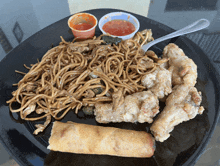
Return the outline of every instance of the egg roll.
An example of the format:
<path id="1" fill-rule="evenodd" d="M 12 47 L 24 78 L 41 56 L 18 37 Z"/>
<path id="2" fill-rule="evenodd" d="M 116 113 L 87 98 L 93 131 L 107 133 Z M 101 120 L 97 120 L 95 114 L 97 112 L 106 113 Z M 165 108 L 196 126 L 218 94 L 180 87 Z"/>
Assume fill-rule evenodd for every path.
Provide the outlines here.
<path id="1" fill-rule="evenodd" d="M 53 126 L 49 140 L 49 144 L 48 149 L 55 151 L 74 153 L 83 154 L 90 154 L 107 155 L 127 157 L 134 157 L 145 158 L 150 157 L 154 155 L 155 147 L 155 141 L 153 137 L 149 133 L 142 131 L 138 131 L 108 127 L 96 126 L 90 125 L 71 122 L 66 123 L 55 121 L 53 124 Z"/>

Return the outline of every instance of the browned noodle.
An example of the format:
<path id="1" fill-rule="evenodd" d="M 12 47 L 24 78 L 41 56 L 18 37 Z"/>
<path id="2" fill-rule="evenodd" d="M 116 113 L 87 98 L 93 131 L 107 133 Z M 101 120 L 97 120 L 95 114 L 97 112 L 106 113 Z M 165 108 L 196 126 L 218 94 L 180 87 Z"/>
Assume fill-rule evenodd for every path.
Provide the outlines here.
<path id="1" fill-rule="evenodd" d="M 151 72 L 156 68 L 154 67 L 146 71 L 139 65 L 142 57 L 147 56 L 141 52 L 141 46 L 152 39 L 152 33 L 148 30 L 144 35 L 140 33 L 132 39 L 126 41 L 122 41 L 118 46 L 102 45 L 103 40 L 99 37 L 79 42 L 67 42 L 62 37 L 59 46 L 53 48 L 47 51 L 47 52 L 38 63 L 29 66 L 23 65 L 30 70 L 26 73 L 15 71 L 21 74 L 25 74 L 23 78 L 17 83 L 18 89 L 12 93 L 12 99 L 7 101 L 11 112 L 18 112 L 23 120 L 34 121 L 46 118 L 44 125 L 36 125 L 37 128 L 33 134 L 37 134 L 45 129 L 45 128 L 50 122 L 52 117 L 57 120 L 62 119 L 70 110 L 75 108 L 76 114 L 82 106 L 93 105 L 99 102 L 112 102 L 111 94 L 118 91 L 118 88 L 123 88 L 125 96 L 137 92 L 142 91 L 146 88 L 140 84 L 143 73 L 147 72 Z M 102 92 L 91 97 L 87 97 L 88 91 L 101 87 Z M 14 102 L 19 103 L 21 108 L 15 109 L 11 108 Z M 30 117 L 28 116 L 34 112 L 38 115 L 35 117 Z"/>

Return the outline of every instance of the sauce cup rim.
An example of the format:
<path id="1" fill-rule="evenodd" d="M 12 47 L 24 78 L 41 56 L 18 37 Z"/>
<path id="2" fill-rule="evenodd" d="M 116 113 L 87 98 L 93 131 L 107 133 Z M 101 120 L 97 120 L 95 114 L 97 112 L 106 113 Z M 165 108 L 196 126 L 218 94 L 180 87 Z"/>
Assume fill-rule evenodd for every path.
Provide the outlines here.
<path id="1" fill-rule="evenodd" d="M 99 21 L 99 28 L 102 32 L 104 34 L 108 34 L 108 33 L 103 30 L 103 26 L 101 26 L 101 21 L 102 21 L 106 18 L 104 17 L 109 17 L 107 16 L 111 17 L 111 15 L 116 16 L 121 14 L 125 14 L 135 19 L 133 20 L 136 20 L 137 26 L 137 27 L 134 32 L 131 33 L 127 35 L 121 36 L 117 36 L 109 34 L 109 35 L 113 37 L 117 37 L 122 38 L 126 37 L 130 35 L 133 37 L 135 33 L 139 30 L 140 26 L 140 23 L 138 19 L 133 15 L 129 13 L 123 12 L 109 12 L 111 13 L 106 13 L 108 14 L 103 15 Z"/>
<path id="2" fill-rule="evenodd" d="M 93 29 L 97 26 L 98 22 L 96 17 L 93 15 L 89 13 L 79 13 L 72 15 L 68 20 L 68 25 L 70 29 L 76 31 L 81 32 L 85 32 L 89 31 Z M 89 29 L 85 30 L 79 30 L 75 29 L 70 26 L 70 22 L 72 19 L 74 17 L 78 15 L 80 15 L 81 14 L 87 14 L 92 16 L 95 20 L 95 25 L 93 25 L 93 27 Z"/>

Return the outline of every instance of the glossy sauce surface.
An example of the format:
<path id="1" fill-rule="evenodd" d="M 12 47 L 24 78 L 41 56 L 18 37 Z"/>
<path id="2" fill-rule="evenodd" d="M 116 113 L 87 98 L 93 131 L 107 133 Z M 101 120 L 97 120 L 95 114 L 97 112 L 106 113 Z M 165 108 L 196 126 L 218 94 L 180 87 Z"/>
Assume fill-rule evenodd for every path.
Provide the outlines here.
<path id="1" fill-rule="evenodd" d="M 135 26 L 131 23 L 129 21 L 121 20 L 114 20 L 110 21 L 104 24 L 103 29 L 105 32 L 115 36 L 125 36 L 130 34 L 134 32 L 135 30 Z"/>
<path id="2" fill-rule="evenodd" d="M 77 30 L 87 30 L 93 27 L 91 24 L 85 23 L 81 23 L 79 24 L 75 24 L 77 25 L 73 24 L 72 23 L 71 27 Z"/>

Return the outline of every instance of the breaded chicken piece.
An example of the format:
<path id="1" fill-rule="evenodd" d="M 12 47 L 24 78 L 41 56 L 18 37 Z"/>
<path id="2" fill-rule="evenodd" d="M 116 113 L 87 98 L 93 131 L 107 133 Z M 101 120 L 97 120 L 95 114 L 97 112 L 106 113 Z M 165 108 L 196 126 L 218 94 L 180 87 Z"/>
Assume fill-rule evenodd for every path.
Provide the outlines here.
<path id="1" fill-rule="evenodd" d="M 174 85 L 187 84 L 190 86 L 195 86 L 197 78 L 197 66 L 193 61 L 193 60 L 187 57 L 184 53 L 182 49 L 181 49 L 176 45 L 172 43 L 169 43 L 164 49 L 163 54 L 163 58 L 169 58 L 169 71 L 173 72 L 172 73 L 172 84 Z"/>
<path id="2" fill-rule="evenodd" d="M 186 84 L 181 84 L 183 85 L 178 85 L 174 87 L 172 94 L 169 95 L 166 101 L 166 105 L 164 109 L 154 122 L 151 127 L 150 129 L 152 132 L 156 140 L 162 142 L 169 138 L 170 134 L 169 133 L 173 130 L 175 126 L 185 121 L 187 121 L 194 118 L 198 114 L 202 114 L 204 110 L 205 109 L 201 106 L 200 106 L 202 99 L 201 92 L 198 92 L 196 88 L 192 86 L 190 87 Z"/>
<path id="3" fill-rule="evenodd" d="M 164 98 L 166 96 L 172 92 L 172 86 L 171 81 L 172 73 L 164 68 L 160 66 L 157 66 L 156 70 L 150 73 L 146 74 L 143 76 L 141 81 L 142 85 L 146 87 L 147 88 L 152 92 L 160 99 Z"/>
<path id="4" fill-rule="evenodd" d="M 114 111 L 113 108 L 114 99 L 113 97 L 113 103 L 108 104 L 104 104 L 100 103 L 95 104 L 95 109 L 94 113 L 96 117 L 96 121 L 100 123 L 119 122 L 138 122 L 142 123 L 146 122 L 150 123 L 154 122 L 152 118 L 159 112 L 159 102 L 157 96 L 156 96 L 150 91 L 144 91 L 142 92 L 138 92 L 131 95 L 126 96 L 122 101 L 124 102 L 119 105 L 117 103 L 117 109 L 116 107 Z"/>

